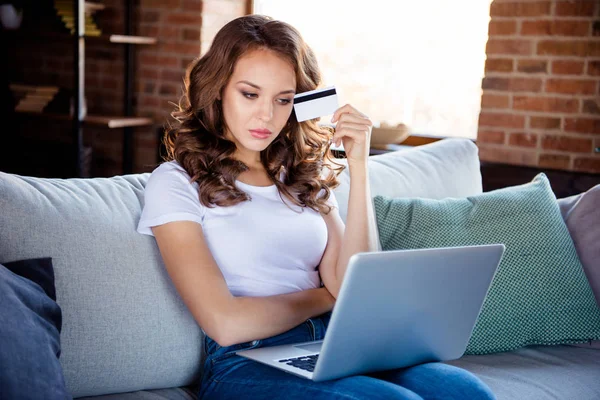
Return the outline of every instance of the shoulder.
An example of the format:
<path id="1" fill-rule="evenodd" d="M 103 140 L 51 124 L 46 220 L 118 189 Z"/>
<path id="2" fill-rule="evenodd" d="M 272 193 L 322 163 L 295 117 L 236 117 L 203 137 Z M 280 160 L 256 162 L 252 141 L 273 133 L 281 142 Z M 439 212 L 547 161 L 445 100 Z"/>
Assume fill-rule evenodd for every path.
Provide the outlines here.
<path id="1" fill-rule="evenodd" d="M 192 182 L 185 170 L 177 162 L 165 162 L 156 168 L 151 174 L 145 186 L 143 198 L 144 198 L 143 208 L 138 227 L 138 232 L 146 234 L 153 235 L 150 228 L 169 222 L 187 220 L 202 223 L 206 208 L 200 203 L 197 184 Z"/>
<path id="2" fill-rule="evenodd" d="M 185 188 L 192 189 L 197 192 L 198 186 L 196 182 L 191 182 L 191 178 L 182 166 L 176 161 L 170 161 L 163 163 L 153 170 L 146 184 L 145 190 L 147 191 L 159 188 L 163 190 L 178 188 Z"/>
<path id="3" fill-rule="evenodd" d="M 190 176 L 185 170 L 177 161 L 173 160 L 173 161 L 164 162 L 157 167 L 153 170 L 150 176 L 149 181 L 161 181 L 170 180 L 190 182 L 191 180 Z"/>
<path id="4" fill-rule="evenodd" d="M 198 198 L 198 184 L 195 182 L 191 182 L 191 178 L 182 166 L 176 161 L 171 161 L 163 163 L 153 170 L 145 186 L 145 197 L 164 198 L 168 197 L 183 198 Z"/>

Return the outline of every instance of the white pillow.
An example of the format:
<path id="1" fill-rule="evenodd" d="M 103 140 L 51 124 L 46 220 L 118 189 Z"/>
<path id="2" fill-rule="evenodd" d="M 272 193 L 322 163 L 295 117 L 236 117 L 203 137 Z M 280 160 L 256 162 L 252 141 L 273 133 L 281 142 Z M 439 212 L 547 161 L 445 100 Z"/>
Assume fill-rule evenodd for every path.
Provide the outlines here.
<path id="1" fill-rule="evenodd" d="M 379 195 L 391 197 L 419 197 L 435 199 L 442 199 L 448 197 L 466 197 L 482 193 L 481 173 L 477 147 L 471 140 L 459 138 L 451 138 L 425 145 L 369 157 L 369 174 L 372 197 Z M 350 180 L 349 172 L 347 167 L 339 177 L 340 185 L 334 191 L 339 204 L 340 214 L 345 223 L 346 220 Z M 341 164 L 347 165 L 345 159 L 340 159 Z"/>

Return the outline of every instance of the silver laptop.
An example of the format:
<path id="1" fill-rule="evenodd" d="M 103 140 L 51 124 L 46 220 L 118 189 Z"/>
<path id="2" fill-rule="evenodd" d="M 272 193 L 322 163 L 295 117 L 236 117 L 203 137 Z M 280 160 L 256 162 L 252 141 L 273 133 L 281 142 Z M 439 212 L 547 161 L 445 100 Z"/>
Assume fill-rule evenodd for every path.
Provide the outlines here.
<path id="1" fill-rule="evenodd" d="M 239 355 L 314 381 L 320 381 L 373 372 L 410 366 L 427 362 L 457 359 L 463 355 L 505 248 L 503 244 L 363 253 L 352 256 L 325 335 L 324 340 L 260 348 L 235 352 Z"/>

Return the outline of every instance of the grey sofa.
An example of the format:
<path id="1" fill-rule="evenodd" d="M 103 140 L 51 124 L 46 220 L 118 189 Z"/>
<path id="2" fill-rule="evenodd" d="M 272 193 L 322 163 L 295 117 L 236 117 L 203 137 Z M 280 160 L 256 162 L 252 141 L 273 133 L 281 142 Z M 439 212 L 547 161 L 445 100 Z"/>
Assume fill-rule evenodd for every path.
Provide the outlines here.
<path id="1" fill-rule="evenodd" d="M 26 177 L 0 172 L 0 263 L 35 257 L 52 257 L 55 271 L 57 299 L 63 313 L 61 364 L 68 389 L 74 398 L 121 399 L 193 399 L 202 370 L 204 336 L 173 287 L 163 265 L 154 239 L 134 232 L 144 202 L 143 191 L 149 173 L 105 178 L 63 180 Z M 600 399 L 600 346 L 593 342 L 582 345 L 524 348 L 518 351 L 480 356 L 468 356 L 449 362 L 472 371 L 489 384 L 499 399 Z M 477 147 L 470 140 L 448 139 L 433 144 L 370 157 L 371 194 L 401 197 L 425 197 L 437 199 L 475 195 L 482 191 Z M 349 179 L 346 171 L 341 178 L 341 186 L 335 190 L 345 220 Z"/>

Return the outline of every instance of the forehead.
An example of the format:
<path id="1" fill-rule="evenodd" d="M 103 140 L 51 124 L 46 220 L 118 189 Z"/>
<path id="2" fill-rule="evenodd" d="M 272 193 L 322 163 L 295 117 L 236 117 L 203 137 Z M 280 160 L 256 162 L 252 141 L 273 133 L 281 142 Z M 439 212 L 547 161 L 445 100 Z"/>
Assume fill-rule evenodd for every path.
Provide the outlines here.
<path id="1" fill-rule="evenodd" d="M 232 76 L 233 83 L 243 80 L 249 81 L 263 88 L 276 90 L 295 89 L 296 85 L 296 80 L 294 70 L 289 62 L 274 52 L 266 49 L 260 49 L 251 51 L 239 58 L 235 66 Z"/>

